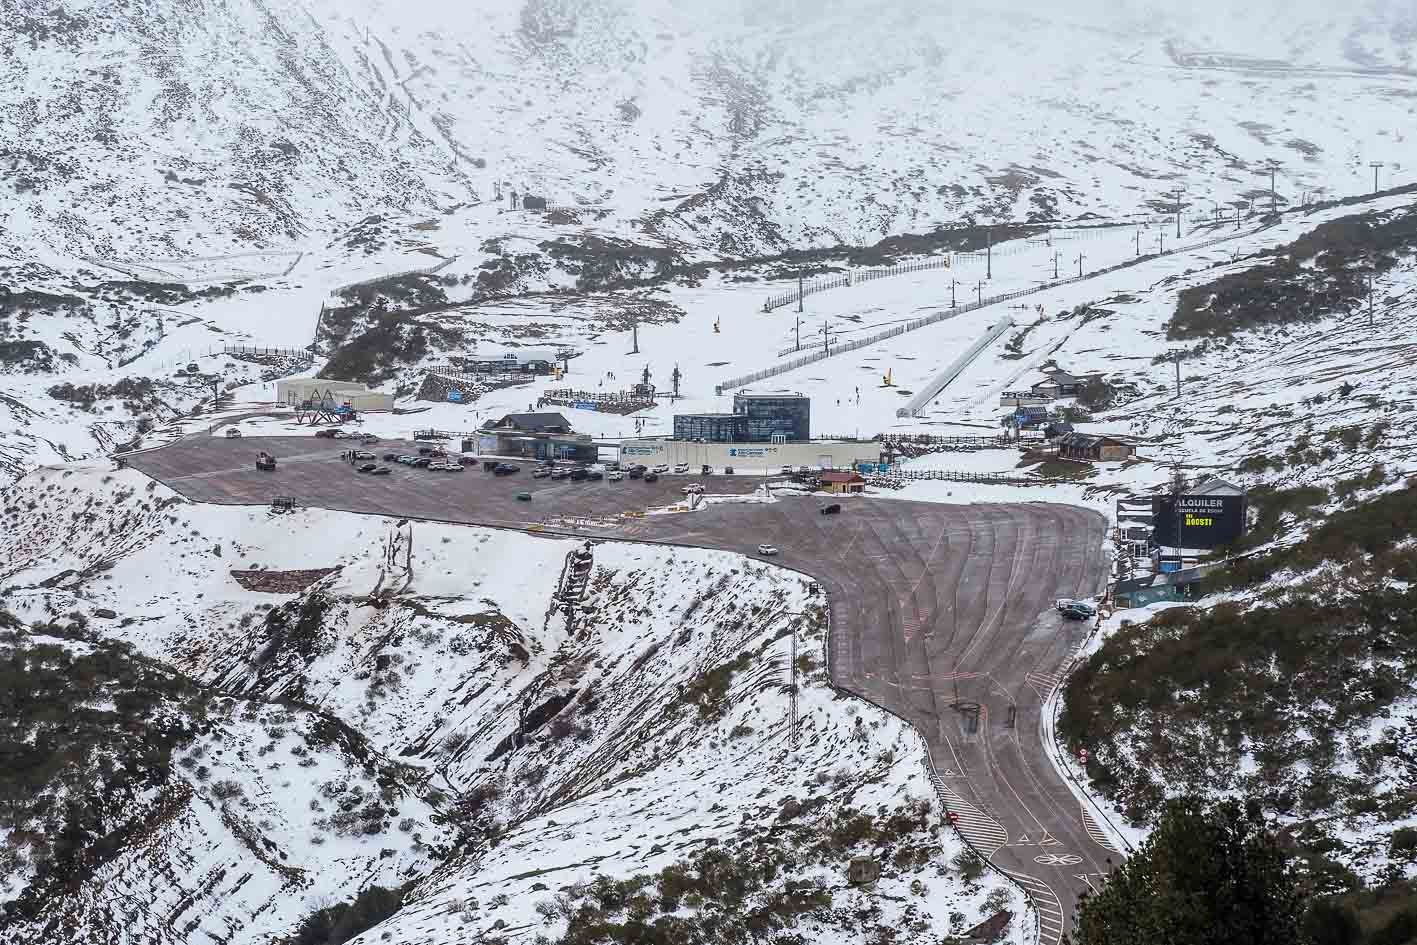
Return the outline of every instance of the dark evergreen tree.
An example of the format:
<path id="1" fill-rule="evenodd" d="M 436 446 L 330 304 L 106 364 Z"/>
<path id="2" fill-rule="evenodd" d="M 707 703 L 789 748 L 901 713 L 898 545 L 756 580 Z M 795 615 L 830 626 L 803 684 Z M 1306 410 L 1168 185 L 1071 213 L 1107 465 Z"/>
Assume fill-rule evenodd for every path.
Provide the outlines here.
<path id="1" fill-rule="evenodd" d="M 1299 940 L 1300 897 L 1288 857 L 1264 823 L 1258 804 L 1229 801 L 1209 806 L 1197 798 L 1169 801 L 1156 827 L 1141 849 L 1113 872 L 1101 891 L 1082 900 L 1074 945 L 1291 945 Z"/>

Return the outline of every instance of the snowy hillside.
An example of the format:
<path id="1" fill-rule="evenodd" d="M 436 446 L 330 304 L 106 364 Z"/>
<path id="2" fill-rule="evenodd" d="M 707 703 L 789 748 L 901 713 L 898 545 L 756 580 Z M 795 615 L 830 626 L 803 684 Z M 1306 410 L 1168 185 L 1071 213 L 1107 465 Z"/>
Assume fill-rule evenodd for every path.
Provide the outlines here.
<path id="1" fill-rule="evenodd" d="M 1006 4 L 746 3 L 706 6 L 651 0 L 535 0 L 449 10 L 445 4 L 274 0 L 117 7 L 73 0 L 11 4 L 0 31 L 5 92 L 0 108 L 9 191 L 0 201 L 0 254 L 43 260 L 58 253 L 115 263 L 269 249 L 316 250 L 371 216 L 421 220 L 494 198 L 498 184 L 566 205 L 589 204 L 712 253 L 743 256 L 792 245 L 851 243 L 973 218 L 997 220 L 1135 211 L 1181 182 L 1199 207 L 1259 189 L 1258 164 L 1269 157 L 1288 162 L 1291 200 L 1303 189 L 1350 190 L 1364 181 L 1366 160 L 1401 160 L 1393 133 L 1410 113 L 1412 11 L 1395 2 L 1343 9 L 1258 3 L 1245 13 L 1258 28 L 1243 42 L 1204 16 L 1159 13 L 1157 4 L 1019 13 Z"/>
<path id="2" fill-rule="evenodd" d="M 922 943 L 975 924 L 1002 907 L 1015 913 L 1014 942 L 1030 927 L 1021 896 L 964 860 L 929 784 L 922 742 L 903 722 L 835 693 L 824 676 L 825 618 L 818 590 L 800 576 L 725 553 L 607 543 L 594 545 L 455 526 L 416 525 L 313 510 L 282 518 L 258 509 L 196 507 L 134 473 L 77 468 L 32 473 L 9 490 L 5 526 L 19 540 L 0 574 L 8 608 L 25 621 L 72 611 L 94 615 L 103 632 L 244 700 L 297 700 L 354 727 L 378 753 L 405 764 L 441 796 L 453 835 L 450 856 L 414 886 L 410 904 L 370 939 L 460 943 L 469 933 L 520 930 L 555 935 L 577 926 L 580 901 L 601 883 L 650 876 L 635 888 L 672 887 L 672 877 L 775 860 L 777 875 L 751 874 L 737 900 L 690 904 L 665 891 L 653 899 L 666 924 L 696 907 L 743 915 L 748 903 L 822 941 L 863 942 L 884 926 Z M 848 861 L 863 855 L 880 864 L 879 895 L 858 889 L 847 880 Z M 796 635 L 797 730 L 791 730 L 792 636 Z M 261 920 L 274 931 L 293 918 L 288 910 Z M 245 589 L 265 580 L 284 592 Z"/>

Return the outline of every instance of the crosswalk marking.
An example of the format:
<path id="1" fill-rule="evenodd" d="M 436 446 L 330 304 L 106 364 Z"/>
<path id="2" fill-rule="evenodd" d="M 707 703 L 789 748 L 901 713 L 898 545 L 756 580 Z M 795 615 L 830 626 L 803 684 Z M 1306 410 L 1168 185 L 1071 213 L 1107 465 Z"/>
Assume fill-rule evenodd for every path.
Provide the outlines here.
<path id="1" fill-rule="evenodd" d="M 1039 945 L 1059 945 L 1063 932 L 1063 914 L 1060 901 L 1049 885 L 1027 874 L 1009 871 L 1005 872 L 1022 886 L 1037 911 L 1039 923 Z"/>
<path id="2" fill-rule="evenodd" d="M 1108 851 L 1116 852 L 1115 848 L 1110 842 L 1109 838 L 1086 809 L 1082 807 L 1082 816 L 1086 831 L 1091 839 Z"/>

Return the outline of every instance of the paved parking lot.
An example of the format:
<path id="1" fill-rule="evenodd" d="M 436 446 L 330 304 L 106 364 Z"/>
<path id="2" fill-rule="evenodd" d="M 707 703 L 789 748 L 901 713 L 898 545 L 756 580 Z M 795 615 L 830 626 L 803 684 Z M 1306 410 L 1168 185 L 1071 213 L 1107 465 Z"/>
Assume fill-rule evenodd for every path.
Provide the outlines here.
<path id="1" fill-rule="evenodd" d="M 787 495 L 772 503 L 718 503 L 684 514 L 644 515 L 645 510 L 680 502 L 685 483 L 702 480 L 710 493 L 741 496 L 764 486 L 763 476 L 666 476 L 655 484 L 531 480 L 529 462 L 513 477 L 481 472 L 443 473 L 397 466 L 387 478 L 359 474 L 338 458 L 347 443 L 309 438 L 245 438 L 236 440 L 196 437 L 129 458 L 129 463 L 196 501 L 266 505 L 274 495 L 288 495 L 304 506 L 522 528 L 541 525 L 589 537 L 655 541 L 752 553 L 761 541 L 781 548 L 777 563 L 811 574 L 827 591 L 831 616 L 830 670 L 835 683 L 911 721 L 930 744 L 941 794 L 958 817 L 961 832 L 1027 888 L 1039 908 L 1044 943 L 1059 942 L 1082 890 L 1099 883 L 1108 859 L 1119 860 L 1049 763 L 1040 734 L 1042 704 L 1086 632 L 1085 624 L 1063 620 L 1052 606 L 1054 598 L 1092 596 L 1105 581 L 1104 519 L 1084 508 L 1042 503 L 954 505 L 861 497 L 845 498 L 841 515 L 821 516 L 822 497 Z M 278 457 L 276 473 L 256 472 L 253 459 L 260 448 Z M 373 447 L 378 456 L 409 444 Z M 514 498 L 523 489 L 533 492 L 530 503 Z"/>

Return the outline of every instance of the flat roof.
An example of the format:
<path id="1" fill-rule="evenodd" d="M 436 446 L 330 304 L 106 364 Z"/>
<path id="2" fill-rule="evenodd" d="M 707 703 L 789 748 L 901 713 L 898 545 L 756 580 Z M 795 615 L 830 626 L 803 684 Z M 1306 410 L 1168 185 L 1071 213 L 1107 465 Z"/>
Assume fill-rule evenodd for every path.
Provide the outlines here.
<path id="1" fill-rule="evenodd" d="M 782 390 L 774 391 L 751 391 L 746 390 L 735 393 L 735 398 L 777 398 L 790 397 L 808 399 L 805 394 L 797 391 Z"/>

